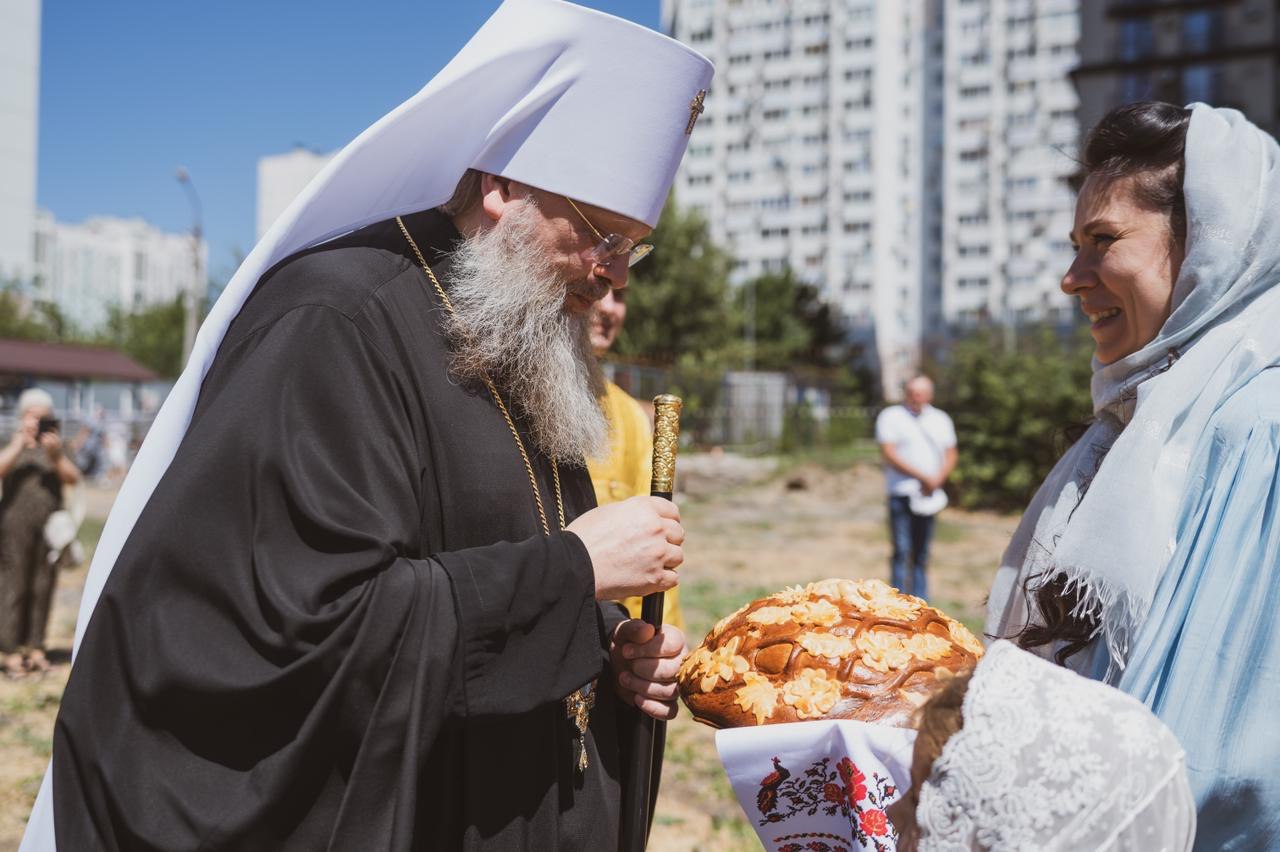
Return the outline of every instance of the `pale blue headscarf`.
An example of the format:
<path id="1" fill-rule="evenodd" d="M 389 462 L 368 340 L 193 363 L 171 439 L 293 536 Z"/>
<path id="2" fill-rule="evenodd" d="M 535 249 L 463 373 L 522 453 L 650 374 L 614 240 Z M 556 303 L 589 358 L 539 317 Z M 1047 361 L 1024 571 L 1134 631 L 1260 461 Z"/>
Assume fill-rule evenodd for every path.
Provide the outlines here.
<path id="1" fill-rule="evenodd" d="M 1134 632 L 1148 612 L 1159 581 L 1176 546 L 1176 512 L 1187 485 L 1187 472 L 1192 452 L 1218 406 L 1262 370 L 1280 362 L 1280 145 L 1237 111 L 1193 104 L 1185 148 L 1186 252 L 1173 292 L 1172 313 L 1154 340 L 1136 352 L 1107 366 L 1095 361 L 1092 389 L 1096 421 L 1054 467 L 1027 509 L 1002 560 L 989 600 L 987 633 L 1009 637 L 1036 618 L 1021 590 L 1029 577 L 1062 574 L 1082 595 L 1080 611 L 1097 616 L 1113 667 L 1123 668 Z"/>

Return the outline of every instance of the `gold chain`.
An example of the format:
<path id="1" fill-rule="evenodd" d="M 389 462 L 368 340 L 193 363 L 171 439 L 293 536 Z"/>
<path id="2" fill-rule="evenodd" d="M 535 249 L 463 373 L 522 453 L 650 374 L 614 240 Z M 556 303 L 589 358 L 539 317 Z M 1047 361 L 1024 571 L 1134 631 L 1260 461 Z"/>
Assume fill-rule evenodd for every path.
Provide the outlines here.
<path id="1" fill-rule="evenodd" d="M 589 722 L 589 715 L 595 704 L 596 686 L 594 682 L 585 690 L 579 689 L 562 699 L 566 714 L 576 731 L 578 752 L 576 764 L 578 771 L 586 771 L 588 761 L 585 737 Z M 486 374 L 483 378 L 491 396 L 502 414 L 516 443 L 526 470 L 544 534 L 550 537 L 551 533 L 537 481 L 527 451 L 511 416 L 492 379 Z M 409 232 L 401 217 L 397 216 L 396 221 L 403 235 L 413 251 L 450 316 L 456 317 L 456 312 L 444 289 Z M 551 459 L 559 526 L 561 530 L 565 529 L 566 523 L 559 472 L 558 461 L 553 455 Z"/>
<path id="2" fill-rule="evenodd" d="M 549 536 L 551 532 L 538 485 L 527 451 L 511 416 L 494 383 L 486 373 L 483 379 L 495 403 L 503 415 L 518 448 L 528 476 L 541 524 L 545 535 Z M 397 216 L 396 221 L 408 243 L 412 249 L 450 315 L 456 317 L 455 309 L 438 279 L 426 261 L 418 246 L 408 231 L 401 217 Z M 562 531 L 566 526 L 558 466 L 558 460 L 552 457 L 552 467 L 559 526 Z"/>

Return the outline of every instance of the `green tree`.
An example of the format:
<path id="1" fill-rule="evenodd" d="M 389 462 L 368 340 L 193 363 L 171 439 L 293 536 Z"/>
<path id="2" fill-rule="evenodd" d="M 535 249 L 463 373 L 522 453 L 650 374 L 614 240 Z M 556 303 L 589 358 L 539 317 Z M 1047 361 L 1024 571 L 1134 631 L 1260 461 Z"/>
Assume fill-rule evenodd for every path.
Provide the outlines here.
<path id="1" fill-rule="evenodd" d="M 183 300 L 180 296 L 171 301 L 144 307 L 128 312 L 115 305 L 110 307 L 106 325 L 96 342 L 114 347 L 165 378 L 174 378 L 181 372 L 184 310 Z"/>
<path id="2" fill-rule="evenodd" d="M 734 294 L 734 301 L 741 319 L 741 329 L 736 336 L 743 341 L 742 361 L 755 369 L 785 371 L 794 366 L 811 347 L 812 334 L 798 308 L 798 300 L 801 286 L 788 268 L 781 272 L 768 272 L 738 287 Z M 752 344 L 747 344 L 748 330 L 752 332 Z"/>
<path id="3" fill-rule="evenodd" d="M 1023 508 L 1068 444 L 1074 430 L 1087 422 L 1092 410 L 1090 391 L 1092 341 L 1083 327 L 1065 338 L 1046 326 L 1021 335 L 1015 350 L 1007 350 L 997 329 L 984 330 L 955 344 L 945 362 L 930 371 L 937 379 L 937 404 L 954 419 L 959 440 L 959 461 L 952 480 L 963 506 L 1008 509 Z"/>
<path id="4" fill-rule="evenodd" d="M 825 369 L 846 367 L 854 358 L 837 310 L 822 297 L 818 287 L 798 280 L 789 268 L 781 272 L 768 272 L 736 289 L 734 297 L 743 325 L 737 336 L 745 340 L 748 321 L 753 322 L 755 343 L 751 360 L 756 368 L 767 370 Z"/>
<path id="5" fill-rule="evenodd" d="M 657 250 L 632 270 L 627 295 L 628 314 L 626 324 L 616 346 L 617 355 L 666 364 L 722 365 L 736 326 L 729 291 L 730 256 L 711 240 L 706 221 L 694 211 L 683 210 L 669 199 L 651 238 Z"/>
<path id="6" fill-rule="evenodd" d="M 30 304 L 25 302 L 19 294 L 16 284 L 11 283 L 0 289 L 0 339 L 12 339 L 46 341 L 55 339 L 53 332 L 45 323 L 40 313 Z"/>

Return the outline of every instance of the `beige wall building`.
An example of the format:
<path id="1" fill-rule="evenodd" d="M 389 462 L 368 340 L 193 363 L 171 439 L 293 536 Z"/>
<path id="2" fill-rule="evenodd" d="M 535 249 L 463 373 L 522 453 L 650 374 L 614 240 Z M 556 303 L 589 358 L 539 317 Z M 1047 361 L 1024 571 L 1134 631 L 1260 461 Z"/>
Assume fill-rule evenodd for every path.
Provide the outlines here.
<path id="1" fill-rule="evenodd" d="M 41 0 L 4 0 L 0 5 L 0 283 L 11 281 L 28 282 L 32 273 L 33 247 L 36 211 L 37 147 L 41 12 Z"/>
<path id="2" fill-rule="evenodd" d="M 1139 100 L 1160 100 L 1181 104 L 1197 101 L 1240 109 L 1254 122 L 1275 135 L 1280 129 L 1280 0 L 1215 0 L 1211 2 L 1188 2 L 1184 0 L 1102 0 L 1082 3 L 1081 64 L 1073 75 L 1080 97 L 1081 128 L 1086 131 L 1111 107 Z"/>

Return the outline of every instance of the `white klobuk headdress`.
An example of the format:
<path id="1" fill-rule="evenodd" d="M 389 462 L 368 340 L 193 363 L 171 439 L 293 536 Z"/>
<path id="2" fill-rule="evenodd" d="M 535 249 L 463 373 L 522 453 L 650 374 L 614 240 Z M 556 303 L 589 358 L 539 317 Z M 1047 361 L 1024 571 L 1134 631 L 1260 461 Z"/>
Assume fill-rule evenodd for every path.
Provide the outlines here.
<path id="1" fill-rule="evenodd" d="M 201 328 L 186 368 L 161 408 L 111 511 L 87 577 L 76 629 L 75 652 L 109 574 L 140 513 L 170 463 L 186 431 L 202 383 L 228 327 L 265 271 L 289 255 L 375 222 L 440 205 L 448 199 L 465 170 L 474 168 L 567 196 L 651 225 L 656 223 L 695 124 L 714 70 L 708 60 L 693 50 L 643 26 L 560 0 L 507 0 L 450 62 L 418 93 L 372 125 L 334 157 L 265 234 L 229 282 Z M 47 772 L 21 848 L 28 850 L 54 849 L 51 777 Z"/>
<path id="2" fill-rule="evenodd" d="M 917 813 L 920 852 L 968 852 L 972 850 L 1067 852 L 1078 850 L 1190 850 L 1195 836 L 1196 810 L 1187 779 L 1184 752 L 1171 732 L 1142 703 L 1112 687 L 1084 678 L 1003 641 L 994 643 L 976 667 L 963 702 L 963 727 L 948 740 L 921 789 Z"/>

